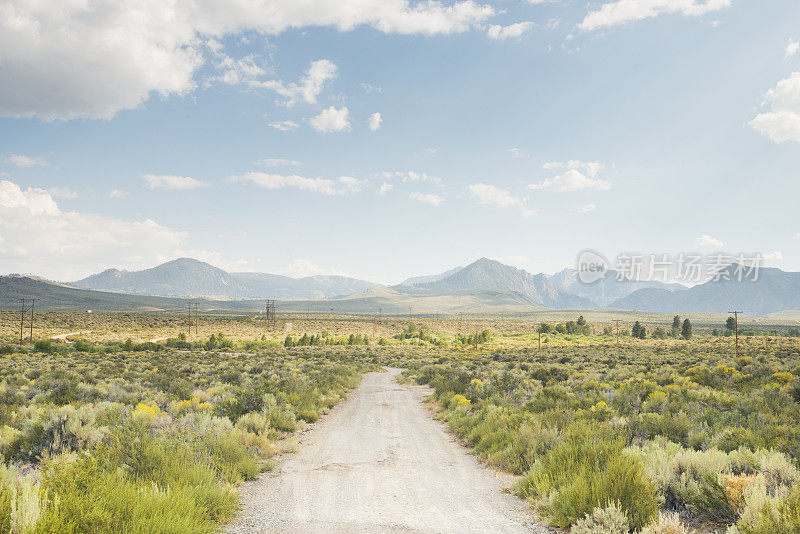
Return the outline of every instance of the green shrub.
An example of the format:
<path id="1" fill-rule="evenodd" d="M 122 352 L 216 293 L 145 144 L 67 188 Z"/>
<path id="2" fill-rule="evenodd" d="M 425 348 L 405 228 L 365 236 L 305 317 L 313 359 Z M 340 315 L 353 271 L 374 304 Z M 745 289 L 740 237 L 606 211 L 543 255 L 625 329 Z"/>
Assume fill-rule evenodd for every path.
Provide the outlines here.
<path id="1" fill-rule="evenodd" d="M 593 428 L 585 424 L 573 424 L 562 441 L 538 459 L 530 471 L 516 486 L 516 493 L 529 498 L 543 497 L 553 495 L 543 511 L 552 519 L 553 524 L 564 527 L 570 526 L 578 520 L 609 503 L 618 503 L 633 528 L 640 528 L 647 524 L 658 510 L 656 489 L 653 484 L 646 476 L 641 462 L 634 456 L 624 453 L 624 440 L 609 430 Z"/>
<path id="2" fill-rule="evenodd" d="M 659 513 L 658 517 L 646 527 L 642 530 L 641 534 L 696 534 L 694 530 L 688 528 L 682 523 L 678 514 L 676 513 Z"/>
<path id="3" fill-rule="evenodd" d="M 591 514 L 587 514 L 583 519 L 579 519 L 570 530 L 570 534 L 628 534 L 630 529 L 627 518 L 616 503 L 611 502 L 604 508 L 596 508 Z"/>
<path id="4" fill-rule="evenodd" d="M 34 343 L 34 350 L 37 352 L 41 352 L 48 353 L 52 352 L 53 348 L 51 340 L 39 340 Z"/>

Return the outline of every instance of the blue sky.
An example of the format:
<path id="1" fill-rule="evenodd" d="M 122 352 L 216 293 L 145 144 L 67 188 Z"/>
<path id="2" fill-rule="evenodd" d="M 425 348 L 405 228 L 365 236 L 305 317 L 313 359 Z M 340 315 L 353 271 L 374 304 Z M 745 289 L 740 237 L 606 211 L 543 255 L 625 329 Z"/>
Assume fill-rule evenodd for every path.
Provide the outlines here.
<path id="1" fill-rule="evenodd" d="M 27 272 L 69 281 L 109 267 L 142 268 L 180 256 L 193 256 L 231 270 L 254 270 L 295 275 L 346 274 L 386 283 L 445 270 L 486 255 L 537 272 L 554 272 L 574 263 L 576 252 L 589 246 L 611 257 L 620 252 L 665 253 L 726 251 L 769 253 L 768 265 L 800 271 L 800 222 L 796 205 L 800 189 L 800 4 L 794 1 L 693 0 L 511 1 L 410 3 L 402 1 L 244 1 L 219 12 L 201 2 L 95 2 L 92 8 L 32 6 L 21 0 L 0 0 L 0 17 L 0 201 L 0 272 Z"/>

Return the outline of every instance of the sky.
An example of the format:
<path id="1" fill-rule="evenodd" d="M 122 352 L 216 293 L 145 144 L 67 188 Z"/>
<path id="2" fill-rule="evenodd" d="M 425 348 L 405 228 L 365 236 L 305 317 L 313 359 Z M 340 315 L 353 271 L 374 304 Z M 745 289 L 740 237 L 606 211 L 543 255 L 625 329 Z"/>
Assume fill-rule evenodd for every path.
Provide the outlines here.
<path id="1" fill-rule="evenodd" d="M 794 0 L 485 0 L 411 2 L 404 0 L 238 0 L 224 5 L 203 0 L 0 1 L 0 273 L 29 273 L 68 282 L 108 268 L 141 269 L 178 257 L 195 257 L 231 271 L 259 271 L 291 275 L 344 274 L 380 283 L 396 283 L 409 276 L 434 274 L 487 256 L 538 274 L 573 266 L 578 251 L 589 248 L 611 257 L 621 253 L 760 252 L 771 266 L 800 272 L 800 4 Z"/>

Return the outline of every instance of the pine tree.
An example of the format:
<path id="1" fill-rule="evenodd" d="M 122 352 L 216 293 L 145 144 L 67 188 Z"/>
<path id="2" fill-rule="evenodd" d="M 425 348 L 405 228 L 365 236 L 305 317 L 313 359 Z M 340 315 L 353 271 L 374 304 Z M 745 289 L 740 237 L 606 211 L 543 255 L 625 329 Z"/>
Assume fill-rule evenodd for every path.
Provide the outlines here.
<path id="1" fill-rule="evenodd" d="M 672 336 L 677 337 L 681 329 L 681 321 L 680 316 L 676 315 L 673 319 L 672 328 Z"/>
<path id="2" fill-rule="evenodd" d="M 689 319 L 688 318 L 684 320 L 682 328 L 681 335 L 685 340 L 691 339 L 692 335 L 692 325 Z"/>
<path id="3" fill-rule="evenodd" d="M 633 338 L 640 338 L 640 331 L 642 327 L 638 320 L 633 325 L 631 334 Z"/>

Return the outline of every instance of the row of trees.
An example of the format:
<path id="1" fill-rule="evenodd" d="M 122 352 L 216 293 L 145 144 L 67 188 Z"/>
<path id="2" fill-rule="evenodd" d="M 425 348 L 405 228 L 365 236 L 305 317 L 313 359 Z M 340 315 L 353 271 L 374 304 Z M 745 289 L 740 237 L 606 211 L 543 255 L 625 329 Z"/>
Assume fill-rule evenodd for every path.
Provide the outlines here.
<path id="1" fill-rule="evenodd" d="M 653 330 L 651 337 L 657 339 L 664 339 L 668 337 L 676 338 L 680 337 L 687 340 L 692 338 L 692 322 L 687 317 L 682 322 L 680 316 L 676 315 L 673 319 L 672 327 L 669 335 L 663 328 L 658 327 Z M 648 334 L 646 327 L 637 320 L 634 324 L 631 331 L 631 336 L 640 339 L 646 339 Z"/>
<path id="2" fill-rule="evenodd" d="M 328 335 L 326 331 L 319 335 L 309 335 L 305 332 L 302 337 L 296 339 L 288 334 L 284 341 L 284 346 L 288 348 L 292 347 L 303 346 L 341 345 L 369 345 L 369 340 L 367 335 L 357 334 L 351 334 L 346 338 L 338 338 Z"/>
<path id="3" fill-rule="evenodd" d="M 566 334 L 579 334 L 588 335 L 592 334 L 592 328 L 581 314 L 576 321 L 568 321 L 565 323 L 560 323 L 554 326 L 547 323 L 542 323 L 539 325 L 538 332 L 545 334 L 549 333 Z"/>

